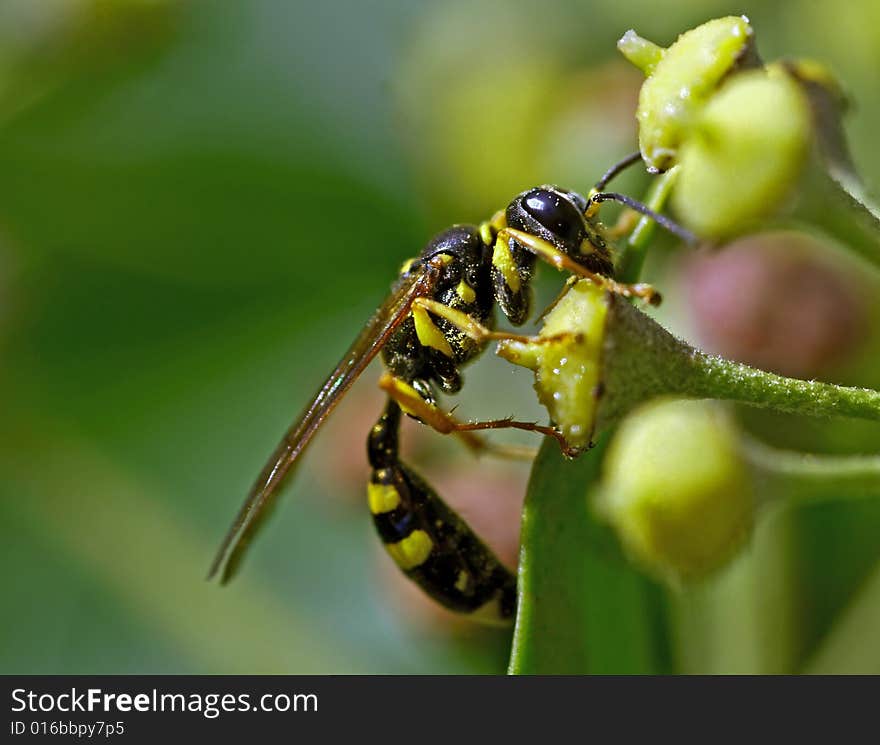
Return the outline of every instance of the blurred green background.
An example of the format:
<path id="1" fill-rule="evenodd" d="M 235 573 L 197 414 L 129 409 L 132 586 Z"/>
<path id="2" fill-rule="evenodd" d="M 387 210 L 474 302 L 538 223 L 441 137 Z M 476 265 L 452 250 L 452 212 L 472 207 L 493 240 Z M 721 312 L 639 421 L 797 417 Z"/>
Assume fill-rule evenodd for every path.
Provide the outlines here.
<path id="1" fill-rule="evenodd" d="M 364 438 L 381 405 L 369 371 L 319 439 L 238 579 L 224 590 L 203 580 L 213 552 L 267 454 L 385 293 L 400 263 L 448 223 L 482 220 L 524 188 L 547 181 L 582 190 L 635 145 L 634 109 L 640 76 L 617 55 L 614 42 L 630 26 L 661 44 L 712 16 L 749 14 L 764 57 L 807 55 L 823 60 L 839 74 L 856 105 L 847 122 L 856 159 L 870 184 L 879 183 L 877 72 L 880 67 L 880 4 L 859 0 L 842 7 L 811 0 L 748 3 L 553 0 L 546 2 L 287 2 L 280 0 L 0 0 L 0 543 L 3 547 L 0 670 L 5 673 L 416 673 L 503 672 L 509 633 L 472 628 L 430 608 L 393 573 L 374 536 L 363 500 Z M 880 505 L 852 501 L 766 514 L 749 553 L 716 581 L 675 596 L 675 670 L 704 672 L 880 671 Z M 438 477 L 441 494 L 471 496 L 460 504 L 506 556 L 515 556 L 516 515 L 528 469 L 474 460 L 460 449 L 410 428 L 412 460 Z M 466 415 L 539 417 L 527 374 L 488 358 L 471 368 L 460 411 Z M 878 428 L 804 423 L 749 415 L 748 424 L 771 440 L 815 450 L 877 451 Z M 871 341 L 834 372 L 834 381 L 880 386 L 877 344 Z M 647 272 L 669 297 L 680 272 L 674 256 Z M 687 303 L 671 298 L 665 320 L 691 339 Z M 620 189 L 638 194 L 644 181 L 628 175 Z M 866 337 L 876 338 L 876 307 L 869 306 Z M 876 296 L 876 280 L 866 279 L 866 297 Z M 544 293 L 559 282 L 544 271 Z"/>

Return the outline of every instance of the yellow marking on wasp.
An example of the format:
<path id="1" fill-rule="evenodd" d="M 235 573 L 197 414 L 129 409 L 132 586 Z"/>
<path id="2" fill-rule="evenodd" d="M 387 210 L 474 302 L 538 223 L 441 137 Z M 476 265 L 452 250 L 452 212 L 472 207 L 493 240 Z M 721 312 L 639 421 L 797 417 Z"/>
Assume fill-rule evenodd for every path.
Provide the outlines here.
<path id="1" fill-rule="evenodd" d="M 405 381 L 389 374 L 385 373 L 380 377 L 379 386 L 399 404 L 404 413 L 419 418 L 423 418 L 423 409 L 439 411 L 425 401 L 413 387 Z"/>
<path id="2" fill-rule="evenodd" d="M 369 507 L 372 514 L 381 514 L 390 512 L 396 508 L 400 503 L 400 496 L 396 488 L 390 484 L 378 484 L 370 482 L 367 486 L 367 494 Z"/>
<path id="3" fill-rule="evenodd" d="M 460 298 L 466 303 L 473 303 L 476 298 L 476 294 L 473 288 L 462 279 L 457 286 L 456 291 Z"/>
<path id="4" fill-rule="evenodd" d="M 581 256 L 585 256 L 594 253 L 596 250 L 596 248 L 592 242 L 587 238 L 581 242 L 579 248 L 579 252 Z"/>
<path id="5" fill-rule="evenodd" d="M 492 245 L 499 230 L 506 226 L 506 216 L 504 211 L 500 210 L 495 213 L 490 220 L 483 222 L 479 227 L 479 232 L 481 239 L 486 246 Z"/>
<path id="6" fill-rule="evenodd" d="M 435 349 L 450 358 L 454 358 L 454 353 L 448 341 L 442 332 L 437 327 L 426 310 L 420 306 L 414 305 L 411 312 L 415 325 L 415 330 L 419 341 L 423 346 Z"/>
<path id="7" fill-rule="evenodd" d="M 593 187 L 587 195 L 588 205 L 584 215 L 585 219 L 592 219 L 599 211 L 602 203 L 592 200 L 599 192 Z"/>
<path id="8" fill-rule="evenodd" d="M 506 236 L 502 237 L 503 233 L 497 237 L 494 246 L 492 260 L 492 264 L 501 274 L 510 290 L 515 293 L 519 292 L 521 285 L 520 277 L 509 246 L 509 242 Z"/>
<path id="9" fill-rule="evenodd" d="M 464 592 L 468 584 L 468 580 L 469 578 L 467 572 L 463 570 L 461 570 L 458 575 L 454 587 L 461 592 Z"/>
<path id="10" fill-rule="evenodd" d="M 396 543 L 386 544 L 386 549 L 393 559 L 401 569 L 408 570 L 418 567 L 428 558 L 433 548 L 433 543 L 429 535 L 421 530 L 414 530 L 409 536 Z"/>
<path id="11" fill-rule="evenodd" d="M 415 298 L 414 306 L 429 311 L 433 314 L 446 320 L 479 344 L 492 336 L 490 331 L 461 311 L 450 307 L 430 298 Z"/>
<path id="12" fill-rule="evenodd" d="M 416 260 L 416 258 L 411 258 L 404 261 L 401 266 L 399 272 L 400 276 L 407 274 Z"/>
<path id="13" fill-rule="evenodd" d="M 559 270 L 569 269 L 573 266 L 579 268 L 577 264 L 570 259 L 552 244 L 539 237 L 526 232 L 510 228 L 506 228 L 499 236 L 499 240 L 503 238 L 506 245 L 508 238 L 512 237 L 519 243 L 538 255 Z"/>
<path id="14" fill-rule="evenodd" d="M 440 261 L 444 266 L 448 265 L 454 261 L 454 257 L 451 255 L 446 253 L 442 253 L 437 255 L 433 258 Z"/>

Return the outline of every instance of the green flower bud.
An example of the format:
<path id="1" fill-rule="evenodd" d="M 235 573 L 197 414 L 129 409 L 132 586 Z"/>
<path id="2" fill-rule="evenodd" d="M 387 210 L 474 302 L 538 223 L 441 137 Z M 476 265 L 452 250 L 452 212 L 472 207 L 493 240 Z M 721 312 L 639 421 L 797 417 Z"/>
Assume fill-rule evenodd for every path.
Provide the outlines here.
<path id="1" fill-rule="evenodd" d="M 732 78 L 700 111 L 682 142 L 679 157 L 681 171 L 672 198 L 677 214 L 686 225 L 703 237 L 726 238 L 754 227 L 763 219 L 779 211 L 799 185 L 802 172 L 807 163 L 812 136 L 812 127 L 809 106 L 799 86 L 787 75 L 779 71 L 749 71 Z"/>
<path id="2" fill-rule="evenodd" d="M 732 69 L 756 63 L 753 42 L 753 31 L 746 17 L 729 16 L 710 21 L 682 34 L 672 46 L 664 50 L 628 31 L 618 43 L 619 50 L 648 76 L 641 89 L 637 114 L 640 148 L 643 158 L 650 170 L 664 171 L 675 163 L 679 147 L 697 114 Z"/>
<path id="3" fill-rule="evenodd" d="M 651 573 L 674 582 L 698 579 L 720 567 L 735 555 L 750 534 L 755 512 L 755 497 L 748 466 L 740 453 L 736 429 L 718 406 L 704 402 L 662 400 L 642 407 L 622 423 L 609 447 L 603 468 L 603 486 L 597 508 L 615 529 L 630 557 Z"/>

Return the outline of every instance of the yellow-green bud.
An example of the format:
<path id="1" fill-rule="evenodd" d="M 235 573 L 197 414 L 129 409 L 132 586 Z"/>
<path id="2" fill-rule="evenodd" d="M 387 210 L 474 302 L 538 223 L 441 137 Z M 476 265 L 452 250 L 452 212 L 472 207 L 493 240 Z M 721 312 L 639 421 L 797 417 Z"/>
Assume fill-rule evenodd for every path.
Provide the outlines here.
<path id="1" fill-rule="evenodd" d="M 664 51 L 628 30 L 617 46 L 625 56 L 648 75 L 641 89 L 637 113 L 640 149 L 645 162 L 650 169 L 665 170 L 675 163 L 679 147 L 695 117 L 729 72 L 744 61 L 750 59 L 753 52 L 753 31 L 746 17 L 731 16 L 712 20 L 682 34 L 672 46 Z"/>
<path id="2" fill-rule="evenodd" d="M 603 484 L 598 510 L 612 524 L 631 558 L 653 574 L 674 582 L 698 579 L 727 562 L 741 547 L 750 533 L 755 511 L 755 502 L 750 472 L 740 452 L 736 430 L 722 410 L 708 402 L 663 399 L 643 406 L 623 421 L 610 446 L 604 463 Z"/>
<path id="3" fill-rule="evenodd" d="M 601 378 L 602 374 L 601 357 L 604 343 L 608 301 L 605 289 L 589 281 L 581 281 L 571 287 L 546 317 L 538 337 L 528 340 L 506 340 L 499 343 L 497 353 L 512 363 L 524 366 L 536 372 L 534 386 L 540 401 L 547 409 L 553 421 L 571 447 L 579 449 L 589 447 L 595 426 L 597 406 L 602 392 Z"/>
<path id="4" fill-rule="evenodd" d="M 681 170 L 673 195 L 673 203 L 680 219 L 699 235 L 718 239 L 726 238 L 754 227 L 760 220 L 779 211 L 797 186 L 808 157 L 812 136 L 811 117 L 807 101 L 799 87 L 789 76 L 778 70 L 744 72 L 729 81 L 702 109 L 682 143 L 679 155 Z"/>

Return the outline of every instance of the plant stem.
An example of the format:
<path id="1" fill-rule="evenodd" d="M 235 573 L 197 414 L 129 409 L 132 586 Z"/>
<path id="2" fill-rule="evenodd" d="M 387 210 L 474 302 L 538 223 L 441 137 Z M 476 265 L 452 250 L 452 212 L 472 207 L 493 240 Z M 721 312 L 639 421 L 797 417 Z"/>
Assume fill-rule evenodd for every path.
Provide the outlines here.
<path id="1" fill-rule="evenodd" d="M 880 496 L 880 456 L 839 455 L 813 455 L 775 449 L 751 439 L 745 439 L 743 443 L 743 455 L 763 485 L 760 493 L 771 494 L 775 497 L 782 496 L 797 501 Z"/>
<path id="2" fill-rule="evenodd" d="M 685 397 L 727 400 L 777 411 L 824 418 L 848 417 L 880 421 L 880 392 L 864 388 L 846 387 L 823 382 L 798 380 L 755 369 L 743 364 L 701 352 L 671 334 L 649 317 L 620 297 L 610 297 L 603 361 L 605 392 L 598 410 L 599 427 L 613 423 L 643 402 L 657 396 L 676 395 Z"/>
<path id="3" fill-rule="evenodd" d="M 849 417 L 880 421 L 880 392 L 863 388 L 845 387 L 813 380 L 809 381 L 794 379 L 755 369 L 743 364 L 693 350 L 690 356 L 690 374 L 681 378 L 673 391 L 691 396 L 730 400 L 778 411 L 820 417 Z"/>
<path id="4" fill-rule="evenodd" d="M 620 281 L 626 283 L 636 283 L 639 279 L 646 255 L 648 245 L 656 229 L 656 224 L 650 217 L 642 216 L 627 239 L 621 260 L 619 274 Z M 652 211 L 661 212 L 671 192 L 679 172 L 679 167 L 675 166 L 653 180 L 645 203 Z"/>

